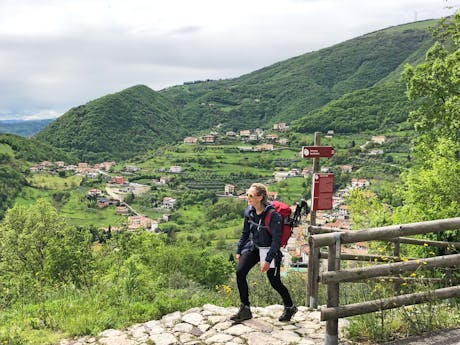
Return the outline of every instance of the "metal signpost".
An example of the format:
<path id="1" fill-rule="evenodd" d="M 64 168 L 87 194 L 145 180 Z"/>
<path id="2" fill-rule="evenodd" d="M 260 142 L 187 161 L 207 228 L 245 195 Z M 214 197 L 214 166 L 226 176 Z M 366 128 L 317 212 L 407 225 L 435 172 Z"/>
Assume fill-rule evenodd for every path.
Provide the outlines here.
<path id="1" fill-rule="evenodd" d="M 302 154 L 303 158 L 313 158 L 312 191 L 311 203 L 310 224 L 312 225 L 316 225 L 316 210 L 323 210 L 332 209 L 332 203 L 333 185 L 334 173 L 323 174 L 319 173 L 320 168 L 319 161 L 320 158 L 331 158 L 335 153 L 333 146 L 320 146 L 320 132 L 315 132 L 314 141 L 314 146 L 302 146 Z M 313 309 L 318 307 L 317 293 L 318 283 L 313 281 L 316 275 L 314 271 L 320 268 L 310 264 L 316 260 L 312 259 L 316 256 L 319 256 L 319 252 L 315 254 L 310 247 L 308 266 L 306 304 Z M 309 232 L 308 237 L 312 236 Z"/>
<path id="2" fill-rule="evenodd" d="M 316 211 L 317 210 L 328 210 L 332 209 L 332 199 L 334 183 L 334 173 L 314 173 L 312 178 L 313 182 L 312 191 L 312 205 L 311 209 Z"/>

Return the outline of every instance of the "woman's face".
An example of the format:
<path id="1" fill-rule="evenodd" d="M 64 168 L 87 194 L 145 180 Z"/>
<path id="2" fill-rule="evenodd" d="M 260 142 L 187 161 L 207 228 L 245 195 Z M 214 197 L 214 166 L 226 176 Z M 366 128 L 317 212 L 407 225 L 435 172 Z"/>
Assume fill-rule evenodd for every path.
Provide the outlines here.
<path id="1" fill-rule="evenodd" d="M 250 188 L 247 193 L 248 205 L 253 206 L 258 206 L 261 204 L 262 196 L 257 195 L 257 192 L 255 188 Z"/>

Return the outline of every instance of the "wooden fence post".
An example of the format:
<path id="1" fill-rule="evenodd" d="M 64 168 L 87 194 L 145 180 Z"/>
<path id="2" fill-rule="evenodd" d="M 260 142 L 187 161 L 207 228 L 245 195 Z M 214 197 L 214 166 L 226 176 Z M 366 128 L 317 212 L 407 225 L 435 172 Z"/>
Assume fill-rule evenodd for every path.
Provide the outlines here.
<path id="1" fill-rule="evenodd" d="M 307 299 L 306 304 L 311 308 L 318 308 L 319 275 L 320 261 L 320 248 L 314 245 L 310 236 L 309 240 L 309 244 L 310 252 L 309 250 L 308 272 L 307 277 L 308 281 L 307 290 Z"/>
<path id="2" fill-rule="evenodd" d="M 340 233 L 335 233 L 336 243 L 329 245 L 328 260 L 328 271 L 336 271 L 340 269 L 340 249 L 341 251 Z M 338 345 L 338 318 L 331 320 L 326 321 L 326 331 L 324 345 Z M 339 307 L 339 282 L 327 284 L 327 308 Z"/>
<path id="3" fill-rule="evenodd" d="M 400 257 L 400 244 L 399 237 L 394 243 L 394 247 L 393 256 L 396 257 Z M 401 281 L 399 280 L 395 280 L 394 285 L 394 289 L 395 295 L 400 295 L 401 291 Z"/>

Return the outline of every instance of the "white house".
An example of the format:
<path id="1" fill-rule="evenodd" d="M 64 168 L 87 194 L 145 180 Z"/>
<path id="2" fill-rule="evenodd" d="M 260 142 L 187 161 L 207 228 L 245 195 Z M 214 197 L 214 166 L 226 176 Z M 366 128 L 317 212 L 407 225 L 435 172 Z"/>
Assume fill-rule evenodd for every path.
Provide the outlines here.
<path id="1" fill-rule="evenodd" d="M 344 172 L 351 173 L 352 171 L 352 167 L 353 169 L 352 165 L 341 165 L 340 168 L 342 172 Z"/>
<path id="2" fill-rule="evenodd" d="M 287 130 L 288 128 L 287 124 L 285 123 L 275 123 L 273 127 L 273 129 L 278 131 L 283 132 Z"/>
<path id="3" fill-rule="evenodd" d="M 167 185 L 168 182 L 171 181 L 171 177 L 167 176 L 161 176 L 159 180 L 159 183 L 162 185 Z"/>
<path id="4" fill-rule="evenodd" d="M 186 137 L 183 139 L 183 143 L 186 144 L 196 144 L 198 140 L 196 137 Z"/>
<path id="5" fill-rule="evenodd" d="M 181 166 L 171 166 L 170 168 L 170 172 L 173 173 L 181 173 L 183 170 Z"/>
<path id="6" fill-rule="evenodd" d="M 351 181 L 351 185 L 353 189 L 358 188 L 365 188 L 369 187 L 370 184 L 368 180 L 367 179 L 363 179 L 353 178 Z"/>
<path id="7" fill-rule="evenodd" d="M 385 143 L 386 139 L 386 137 L 384 136 L 372 136 L 371 140 L 373 140 L 371 141 L 378 144 L 382 144 Z"/>
<path id="8" fill-rule="evenodd" d="M 173 209 L 175 206 L 177 202 L 177 200 L 171 197 L 164 197 L 163 199 L 162 206 L 163 208 L 168 209 Z"/>
<path id="9" fill-rule="evenodd" d="M 235 191 L 235 186 L 231 184 L 226 184 L 224 188 L 224 194 L 227 195 L 234 195 Z"/>
<path id="10" fill-rule="evenodd" d="M 278 182 L 286 179 L 293 176 L 292 173 L 293 172 L 276 172 L 273 174 L 276 182 Z"/>

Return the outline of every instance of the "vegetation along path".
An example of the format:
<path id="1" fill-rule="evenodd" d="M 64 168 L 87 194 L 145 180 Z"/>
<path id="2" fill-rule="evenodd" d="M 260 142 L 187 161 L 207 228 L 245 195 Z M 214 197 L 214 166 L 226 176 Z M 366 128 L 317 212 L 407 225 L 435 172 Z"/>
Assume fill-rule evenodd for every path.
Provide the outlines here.
<path id="1" fill-rule="evenodd" d="M 319 311 L 311 311 L 305 307 L 300 307 L 297 313 L 290 322 L 279 322 L 278 318 L 283 308 L 280 304 L 266 307 L 252 307 L 253 319 L 245 321 L 239 324 L 235 324 L 229 321 L 229 316 L 237 311 L 236 307 L 226 308 L 208 304 L 200 308 L 194 308 L 182 313 L 178 311 L 164 316 L 160 319 L 134 325 L 123 331 L 113 329 L 104 331 L 95 337 L 86 337 L 78 339 L 60 341 L 60 345 L 80 345 L 93 344 L 116 345 L 145 345 L 149 344 L 162 345 L 185 344 L 222 344 L 231 345 L 235 344 L 260 345 L 284 345 L 288 344 L 313 345 L 324 343 L 325 323 L 319 321 Z"/>

